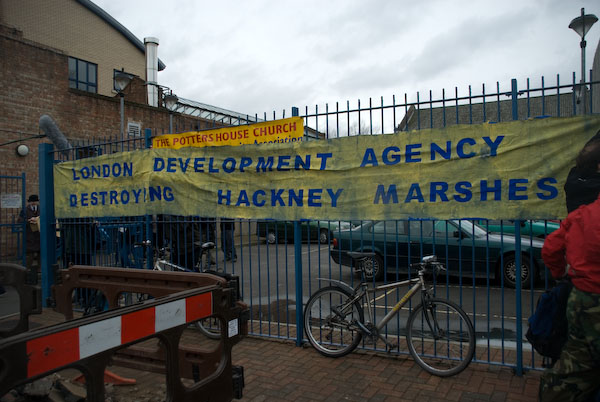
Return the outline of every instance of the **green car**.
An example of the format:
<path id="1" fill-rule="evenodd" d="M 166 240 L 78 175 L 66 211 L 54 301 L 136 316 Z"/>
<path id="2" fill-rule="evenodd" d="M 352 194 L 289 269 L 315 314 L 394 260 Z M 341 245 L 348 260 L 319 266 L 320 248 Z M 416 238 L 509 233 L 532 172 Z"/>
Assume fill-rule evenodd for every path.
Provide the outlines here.
<path id="1" fill-rule="evenodd" d="M 514 235 L 492 233 L 468 220 L 432 221 L 408 221 L 369 221 L 358 227 L 334 233 L 330 255 L 336 263 L 347 266 L 352 266 L 352 259 L 348 256 L 347 251 L 375 252 L 375 257 L 364 262 L 369 279 L 382 280 L 385 273 L 408 272 L 409 264 L 418 262 L 422 256 L 434 254 L 445 264 L 451 276 L 470 276 L 500 280 L 510 287 L 516 287 L 515 240 Z M 530 286 L 543 267 L 541 256 L 543 240 L 524 236 L 521 240 L 521 276 L 523 288 Z"/>
<path id="2" fill-rule="evenodd" d="M 560 227 L 560 223 L 554 221 L 534 220 L 522 220 L 520 223 L 520 232 L 522 236 L 528 236 L 540 238 L 544 238 L 549 234 L 556 230 Z M 491 232 L 494 232 L 508 234 L 515 234 L 515 229 L 514 220 L 489 220 L 482 219 L 478 220 L 474 220 L 475 223 Z"/>
<path id="3" fill-rule="evenodd" d="M 340 230 L 345 230 L 354 227 L 353 223 L 345 221 L 325 221 L 303 220 L 299 222 L 302 235 L 302 241 L 317 241 L 323 244 L 327 244 L 334 235 Z M 265 237 L 267 243 L 272 244 L 279 242 L 294 242 L 294 221 L 263 220 L 265 221 L 257 221 L 257 227 L 256 232 L 258 237 Z"/>

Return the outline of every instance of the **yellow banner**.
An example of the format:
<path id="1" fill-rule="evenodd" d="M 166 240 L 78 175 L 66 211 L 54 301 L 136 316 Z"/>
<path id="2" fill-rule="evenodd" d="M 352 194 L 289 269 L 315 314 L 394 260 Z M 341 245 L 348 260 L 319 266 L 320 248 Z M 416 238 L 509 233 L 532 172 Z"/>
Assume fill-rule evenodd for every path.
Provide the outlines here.
<path id="1" fill-rule="evenodd" d="M 552 118 L 494 124 L 460 125 L 445 128 L 375 136 L 357 136 L 318 141 L 209 148 L 188 147 L 180 149 L 158 148 L 107 155 L 57 164 L 54 169 L 56 214 L 58 218 L 96 216 L 120 216 L 154 214 L 251 218 L 346 220 L 352 219 L 461 218 L 520 219 L 563 218 L 566 214 L 563 185 L 578 152 L 600 127 L 600 116 Z"/>
<path id="2" fill-rule="evenodd" d="M 178 149 L 186 147 L 229 146 L 248 144 L 271 143 L 285 143 L 301 141 L 304 133 L 303 120 L 300 116 L 268 122 L 209 130 L 164 135 L 155 137 L 152 142 L 152 148 L 165 148 Z"/>

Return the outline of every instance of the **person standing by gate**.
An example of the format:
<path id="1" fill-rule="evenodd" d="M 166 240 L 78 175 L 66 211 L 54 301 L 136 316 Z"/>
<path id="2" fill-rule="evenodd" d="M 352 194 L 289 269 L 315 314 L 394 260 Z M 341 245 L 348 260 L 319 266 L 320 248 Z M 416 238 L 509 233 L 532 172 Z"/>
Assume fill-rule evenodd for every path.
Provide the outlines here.
<path id="1" fill-rule="evenodd" d="M 212 217 L 200 217 L 201 228 L 200 226 L 202 242 L 212 242 L 216 244 L 216 218 Z M 212 254 L 210 249 L 208 252 L 208 258 L 212 266 L 216 263 L 215 258 Z"/>
<path id="2" fill-rule="evenodd" d="M 25 209 L 21 212 L 20 221 L 26 222 L 26 265 L 28 270 L 31 283 L 37 283 L 38 273 L 40 266 L 40 241 L 39 218 L 40 214 L 39 207 L 39 196 L 34 194 L 29 196 Z"/>
<path id="3" fill-rule="evenodd" d="M 548 236 L 543 244 L 542 257 L 544 262 L 556 279 L 565 275 L 565 263 L 569 265 L 566 274 L 572 279 L 573 287 L 567 303 L 568 337 L 558 361 L 554 367 L 543 374 L 540 383 L 540 401 L 587 401 L 599 396 L 600 388 L 597 381 L 600 376 L 600 197 L 596 194 L 596 200 L 590 204 L 580 206 L 568 215 L 559 229 Z M 577 158 L 577 165 L 585 168 L 584 174 L 600 173 L 600 141 L 594 141 L 587 144 Z"/>
<path id="4" fill-rule="evenodd" d="M 226 218 L 220 218 L 221 238 L 221 242 L 222 250 L 224 254 L 224 261 L 229 261 L 236 262 L 237 258 L 237 255 L 235 250 L 234 239 L 235 222 L 234 219 Z"/>
<path id="5" fill-rule="evenodd" d="M 201 238 L 200 229 L 200 225 L 196 217 L 188 216 L 177 216 L 176 219 L 177 230 L 175 233 L 175 237 L 172 241 L 172 243 L 175 247 L 176 251 L 172 256 L 173 261 L 177 264 L 186 268 L 192 271 L 196 271 L 196 267 L 200 254 L 200 248 L 199 243 Z"/>

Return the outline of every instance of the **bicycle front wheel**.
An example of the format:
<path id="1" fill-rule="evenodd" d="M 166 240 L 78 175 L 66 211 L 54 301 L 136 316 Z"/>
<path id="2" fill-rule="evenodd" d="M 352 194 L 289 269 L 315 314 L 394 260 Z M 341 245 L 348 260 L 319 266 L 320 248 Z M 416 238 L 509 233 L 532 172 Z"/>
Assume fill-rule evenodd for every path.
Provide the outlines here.
<path id="1" fill-rule="evenodd" d="M 204 335 L 210 339 L 221 339 L 221 323 L 219 319 L 215 316 L 199 320 L 195 324 L 197 329 Z"/>
<path id="2" fill-rule="evenodd" d="M 350 303 L 350 294 L 340 287 L 332 286 L 323 288 L 313 294 L 306 305 L 304 315 L 304 324 L 307 337 L 312 346 L 323 355 L 330 357 L 338 357 L 346 355 L 355 349 L 362 338 L 362 334 L 355 323 L 357 321 L 364 322 L 364 311 L 358 302 Z"/>
<path id="3" fill-rule="evenodd" d="M 406 337 L 409 351 L 415 360 L 423 369 L 431 374 L 443 377 L 451 376 L 459 373 L 467 367 L 473 358 L 475 347 L 475 335 L 473 326 L 467 314 L 456 304 L 448 300 L 437 299 L 433 298 L 418 306 L 413 310 L 408 319 Z"/>

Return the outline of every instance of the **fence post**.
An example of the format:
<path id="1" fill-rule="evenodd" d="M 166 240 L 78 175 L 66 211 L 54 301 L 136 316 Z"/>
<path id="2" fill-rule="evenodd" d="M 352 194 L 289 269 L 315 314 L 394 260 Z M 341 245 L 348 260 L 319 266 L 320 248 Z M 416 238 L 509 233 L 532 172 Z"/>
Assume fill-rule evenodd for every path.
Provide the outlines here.
<path id="1" fill-rule="evenodd" d="M 145 146 L 147 149 L 152 147 L 152 130 L 148 128 L 146 128 L 145 131 Z"/>
<path id="2" fill-rule="evenodd" d="M 302 258 L 302 237 L 300 221 L 296 220 L 294 223 L 294 243 L 295 265 L 295 283 L 296 287 L 295 291 L 296 303 L 296 345 L 301 347 L 303 338 L 303 281 Z M 299 109 L 296 107 L 292 107 L 292 116 L 299 116 Z"/>
<path id="3" fill-rule="evenodd" d="M 21 247 L 19 251 L 21 258 L 21 265 L 26 268 L 26 259 L 27 243 L 26 226 L 28 223 L 26 219 L 23 219 L 21 226 L 22 232 L 21 243 Z M 23 172 L 21 176 L 21 195 L 22 193 L 21 202 L 21 211 L 25 211 L 26 205 L 26 198 L 27 194 L 26 189 L 26 174 Z M 41 258 L 41 251 L 40 253 L 40 260 Z M 41 270 L 41 263 L 40 268 Z"/>
<path id="4" fill-rule="evenodd" d="M 54 207 L 54 195 L 53 172 L 54 159 L 53 144 L 43 143 L 38 146 L 39 154 L 39 186 L 40 208 L 40 268 L 42 275 L 42 305 L 48 308 L 51 295 L 51 287 L 54 282 L 54 277 L 53 266 L 56 262 L 56 233 Z"/>
<path id="5" fill-rule="evenodd" d="M 515 304 L 516 308 L 516 346 L 517 350 L 516 375 L 521 376 L 523 375 L 523 352 L 522 329 L 522 299 L 521 294 L 522 290 L 521 269 L 522 258 L 521 251 L 521 220 L 518 219 L 514 221 L 515 237 L 515 254 L 516 284 L 515 288 L 516 296 Z M 518 118 L 518 97 L 517 80 L 512 78 L 511 85 L 512 109 L 512 119 L 516 121 Z M 531 270 L 530 271 L 530 275 L 532 275 Z"/>
<path id="6" fill-rule="evenodd" d="M 152 215 L 145 214 L 145 226 L 146 238 L 142 240 L 149 240 L 154 241 L 152 234 Z M 145 132 L 145 145 L 146 149 L 150 149 L 152 146 L 152 130 L 146 127 Z M 152 258 L 146 258 L 146 266 L 142 268 L 151 269 L 153 263 Z M 145 251 L 149 253 L 148 256 L 152 256 L 150 249 Z"/>

